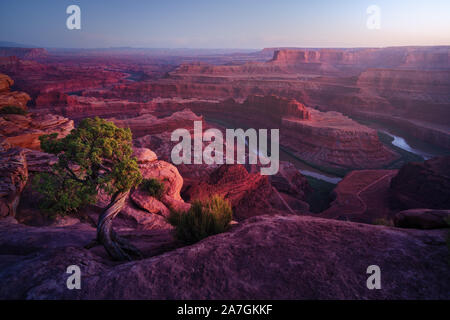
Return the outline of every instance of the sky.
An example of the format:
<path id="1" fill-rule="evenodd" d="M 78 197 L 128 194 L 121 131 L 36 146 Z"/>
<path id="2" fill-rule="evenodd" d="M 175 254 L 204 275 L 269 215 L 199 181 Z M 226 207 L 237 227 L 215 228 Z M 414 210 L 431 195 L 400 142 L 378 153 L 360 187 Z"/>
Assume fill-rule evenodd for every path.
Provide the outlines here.
<path id="1" fill-rule="evenodd" d="M 70 48 L 131 47 L 167 48 L 240 48 L 253 49 L 269 47 L 374 47 L 416 45 L 450 45 L 450 0 L 271 0 L 72 0 L 0 0 L 0 41 L 8 41 L 48 48 L 57 47 Z M 67 15 L 66 8 L 70 5 L 78 5 L 81 10 L 81 30 L 69 30 L 66 26 Z M 376 5 L 380 10 L 379 29 L 369 29 L 366 24 L 370 16 L 366 11 L 370 5 Z"/>

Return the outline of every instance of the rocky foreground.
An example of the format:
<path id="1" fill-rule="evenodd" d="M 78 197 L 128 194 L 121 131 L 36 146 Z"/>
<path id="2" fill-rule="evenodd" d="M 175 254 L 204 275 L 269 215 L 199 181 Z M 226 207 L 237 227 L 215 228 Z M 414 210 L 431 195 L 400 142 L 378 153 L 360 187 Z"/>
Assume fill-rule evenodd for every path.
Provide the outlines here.
<path id="1" fill-rule="evenodd" d="M 84 224 L 62 227 L 37 228 L 0 222 L 1 272 L 0 298 L 5 299 L 281 299 L 448 299 L 450 290 L 449 251 L 445 244 L 445 230 L 427 231 L 407 230 L 308 217 L 277 215 L 251 218 L 223 234 L 208 238 L 196 244 L 134 262 L 114 265 L 95 250 L 89 251 L 82 247 L 95 235 L 95 229 Z M 149 248 L 153 244 L 164 245 L 164 236 L 157 232 L 142 234 L 129 232 L 129 238 L 140 246 Z M 82 273 L 82 290 L 68 290 L 66 286 L 66 268 L 73 264 L 80 266 Z M 381 269 L 382 290 L 370 290 L 366 288 L 367 268 L 371 265 L 378 265 Z"/>

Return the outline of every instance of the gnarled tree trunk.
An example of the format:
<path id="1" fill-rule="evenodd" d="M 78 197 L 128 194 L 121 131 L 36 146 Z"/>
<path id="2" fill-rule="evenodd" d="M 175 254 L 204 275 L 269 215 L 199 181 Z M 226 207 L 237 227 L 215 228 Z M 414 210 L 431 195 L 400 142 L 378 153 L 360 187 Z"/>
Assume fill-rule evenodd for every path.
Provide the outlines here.
<path id="1" fill-rule="evenodd" d="M 114 231 L 112 227 L 112 221 L 122 209 L 129 194 L 129 191 L 125 192 L 119 192 L 113 195 L 111 201 L 99 217 L 99 221 L 97 227 L 97 241 L 102 244 L 112 259 L 120 261 L 127 260 L 132 260 L 132 256 L 141 257 L 139 250 L 137 249 L 124 239 L 119 237 Z"/>

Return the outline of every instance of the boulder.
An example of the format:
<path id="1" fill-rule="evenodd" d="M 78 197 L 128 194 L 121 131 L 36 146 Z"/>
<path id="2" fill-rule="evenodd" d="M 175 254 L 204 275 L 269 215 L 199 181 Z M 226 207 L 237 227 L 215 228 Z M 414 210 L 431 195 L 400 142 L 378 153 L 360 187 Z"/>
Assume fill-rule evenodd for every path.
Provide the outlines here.
<path id="1" fill-rule="evenodd" d="M 411 209 L 397 213 L 394 218 L 394 223 L 396 227 L 407 228 L 425 229 L 429 229 L 450 228 L 450 210 L 444 210 L 422 209 Z"/>
<path id="2" fill-rule="evenodd" d="M 163 216 L 168 217 L 170 213 L 169 209 L 160 201 L 154 197 L 148 195 L 145 191 L 138 189 L 133 192 L 130 197 L 135 204 L 139 207 L 147 211 L 152 214 L 158 214 Z"/>
<path id="3" fill-rule="evenodd" d="M 162 200 L 162 201 L 169 209 L 181 212 L 185 212 L 189 210 L 191 206 L 191 204 L 189 203 L 187 203 L 182 200 L 177 200 L 167 195 L 163 195 Z"/>
<path id="4" fill-rule="evenodd" d="M 167 162 L 155 159 L 154 161 L 148 162 L 139 162 L 139 167 L 144 179 L 148 179 L 152 178 L 157 179 L 164 184 L 164 193 L 160 200 L 155 199 L 141 190 L 137 190 L 132 193 L 131 198 L 136 205 L 145 210 L 152 213 L 157 213 L 167 218 L 170 213 L 170 209 L 181 211 L 189 211 L 190 205 L 183 200 L 180 194 L 183 184 L 183 179 L 178 170 L 175 166 Z M 150 151 L 149 149 L 141 148 L 142 149 Z"/>
<path id="5" fill-rule="evenodd" d="M 159 214 L 152 214 L 145 210 L 143 210 L 136 205 L 132 199 L 127 199 L 127 200 L 120 214 L 116 219 L 115 224 L 122 218 L 133 221 L 133 229 L 142 230 L 170 230 L 174 228 L 168 223 L 163 215 Z"/>
<path id="6" fill-rule="evenodd" d="M 146 179 L 155 178 L 159 180 L 164 183 L 165 187 L 165 194 L 170 197 L 176 200 L 182 200 L 180 193 L 181 189 L 183 185 L 183 179 L 179 173 L 176 167 L 169 163 L 161 160 L 157 160 L 152 162 L 142 163 L 139 165 L 143 178 Z"/>
<path id="7" fill-rule="evenodd" d="M 450 209 L 450 156 L 444 156 L 431 159 L 422 163 L 416 162 L 412 162 L 403 166 L 398 173 L 392 180 L 390 185 L 391 193 L 390 203 L 393 208 L 406 210 L 405 209 L 425 208 L 434 209 Z"/>
<path id="8" fill-rule="evenodd" d="M 156 154 L 151 150 L 147 148 L 142 148 L 134 147 L 133 150 L 133 156 L 137 158 L 138 163 L 142 164 L 145 163 L 156 161 L 158 159 Z"/>
<path id="9" fill-rule="evenodd" d="M 15 91 L 13 92 L 9 92 L 1 94 L 0 95 L 0 107 L 9 106 L 15 106 L 23 108 L 21 109 L 26 109 L 26 106 L 29 100 L 31 99 L 29 95 L 23 92 L 19 92 Z"/>
<path id="10" fill-rule="evenodd" d="M 197 183 L 190 186 L 183 194 L 192 201 L 195 200 L 205 200 L 214 195 L 219 195 L 230 201 L 232 206 L 235 219 L 242 220 L 252 216 L 260 212 L 269 211 L 272 207 L 270 200 L 273 195 L 273 190 L 271 185 L 267 176 L 263 176 L 258 173 L 248 173 L 243 165 L 222 165 L 212 173 L 207 180 L 202 180 Z"/>

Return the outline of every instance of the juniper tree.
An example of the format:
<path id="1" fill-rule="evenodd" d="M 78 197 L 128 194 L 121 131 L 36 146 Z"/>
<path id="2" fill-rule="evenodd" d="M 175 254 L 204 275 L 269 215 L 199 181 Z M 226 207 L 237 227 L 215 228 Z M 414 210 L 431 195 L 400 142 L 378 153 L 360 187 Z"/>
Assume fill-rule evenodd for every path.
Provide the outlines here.
<path id="1" fill-rule="evenodd" d="M 98 221 L 96 243 L 103 245 L 111 257 L 115 260 L 129 260 L 133 257 L 140 256 L 139 251 L 127 241 L 116 234 L 112 227 L 112 221 L 123 207 L 130 190 L 141 183 L 142 177 L 136 160 L 132 155 L 132 134 L 130 129 L 119 128 L 112 123 L 97 117 L 93 119 L 88 118 L 81 121 L 75 130 L 64 138 L 58 139 L 56 134 L 40 136 L 41 147 L 43 151 L 57 155 L 58 159 L 57 163 L 52 166 L 51 172 L 39 174 L 35 182 L 38 191 L 44 195 L 43 203 L 47 210 L 58 213 L 69 214 L 88 204 L 95 203 L 98 193 L 102 190 L 112 197 L 110 202 L 103 210 Z"/>

